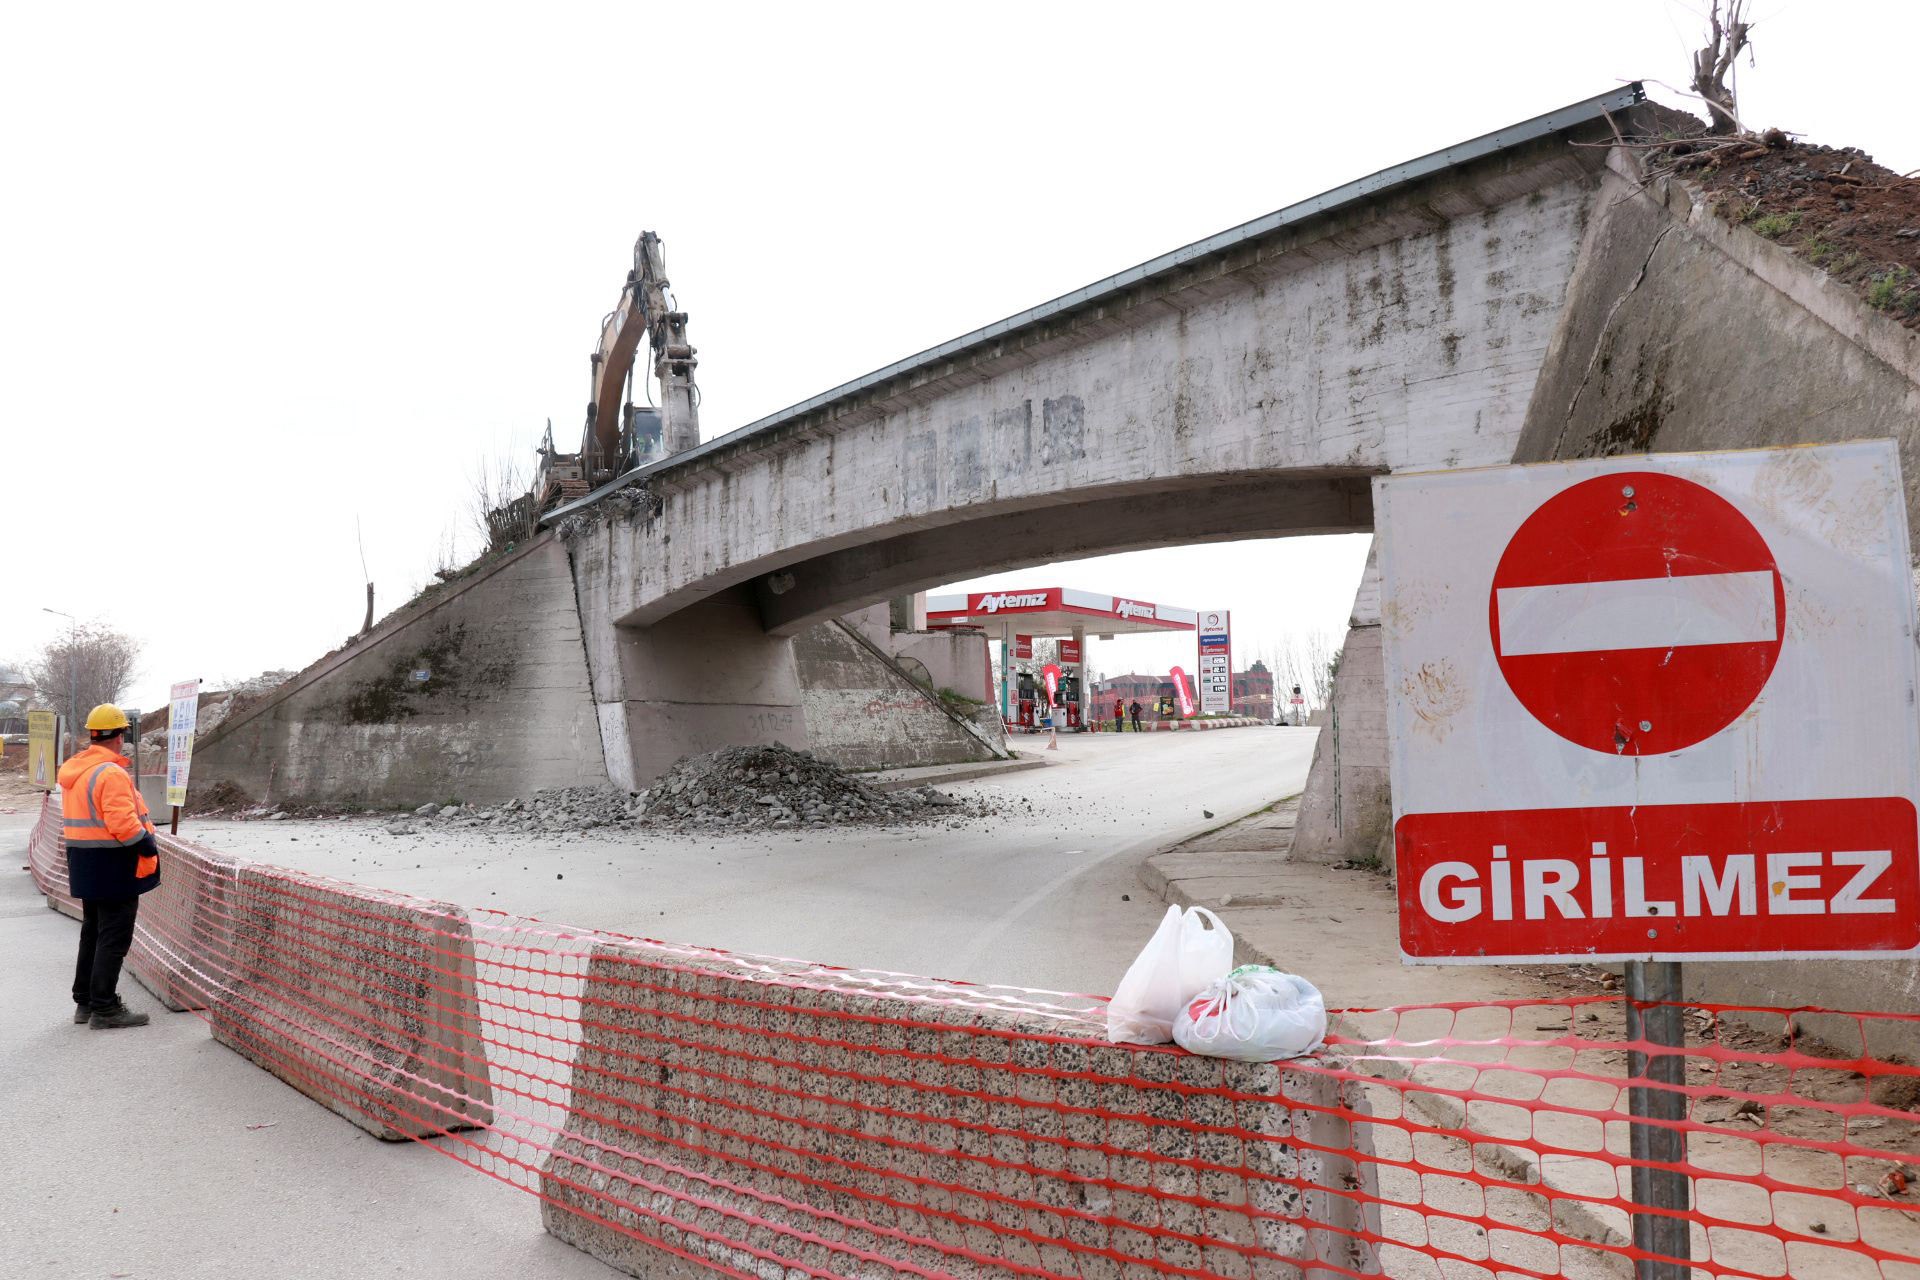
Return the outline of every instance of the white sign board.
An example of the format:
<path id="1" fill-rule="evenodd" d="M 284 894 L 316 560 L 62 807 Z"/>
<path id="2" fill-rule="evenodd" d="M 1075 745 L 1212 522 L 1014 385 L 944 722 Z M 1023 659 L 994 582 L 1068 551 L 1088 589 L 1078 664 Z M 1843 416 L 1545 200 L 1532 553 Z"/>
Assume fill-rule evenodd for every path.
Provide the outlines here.
<path id="1" fill-rule="evenodd" d="M 182 806 L 186 803 L 192 750 L 197 720 L 197 705 L 200 683 L 198 679 L 174 684 L 170 692 L 170 710 L 167 734 L 167 774 L 166 803 L 171 806 Z"/>
<path id="2" fill-rule="evenodd" d="M 1881 441 L 1788 449 L 1637 457 L 1389 477 L 1375 482 L 1402 952 L 1411 962 L 1478 963 L 1554 960 L 1884 956 L 1920 948 L 1920 860 L 1915 811 L 1920 785 L 1913 590 L 1903 488 L 1894 444 Z"/>
<path id="3" fill-rule="evenodd" d="M 1202 610 L 1197 614 L 1198 674 L 1200 693 L 1200 710 L 1203 715 L 1228 714 L 1231 710 L 1231 633 L 1230 612 L 1225 610 Z"/>

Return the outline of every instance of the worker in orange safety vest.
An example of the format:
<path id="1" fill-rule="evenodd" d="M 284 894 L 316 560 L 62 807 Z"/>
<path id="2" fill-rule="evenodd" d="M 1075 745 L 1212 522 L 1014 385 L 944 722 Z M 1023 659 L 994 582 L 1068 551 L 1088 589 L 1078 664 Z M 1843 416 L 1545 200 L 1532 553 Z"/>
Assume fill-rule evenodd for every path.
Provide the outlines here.
<path id="1" fill-rule="evenodd" d="M 147 1025 L 149 1015 L 130 1011 L 116 992 L 120 971 L 133 937 L 140 896 L 159 884 L 158 848 L 146 804 L 135 786 L 122 747 L 130 722 L 120 707 L 102 703 L 86 719 L 91 745 L 65 762 L 59 771 L 70 892 L 83 903 L 83 920 L 72 992 L 76 1007 L 73 1021 L 99 1030 Z"/>

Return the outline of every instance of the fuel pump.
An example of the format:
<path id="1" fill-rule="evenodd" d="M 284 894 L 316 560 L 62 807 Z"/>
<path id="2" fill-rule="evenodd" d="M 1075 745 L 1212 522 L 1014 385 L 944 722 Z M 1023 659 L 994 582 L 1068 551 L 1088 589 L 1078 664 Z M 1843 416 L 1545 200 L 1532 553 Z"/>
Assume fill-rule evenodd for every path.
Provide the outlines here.
<path id="1" fill-rule="evenodd" d="M 1031 672 L 1021 671 L 1018 676 L 1016 725 L 1021 729 L 1031 731 L 1035 726 L 1036 683 Z"/>
<path id="2" fill-rule="evenodd" d="M 1060 683 L 1060 694 L 1066 710 L 1066 728 L 1070 731 L 1079 731 L 1083 725 L 1079 677 L 1074 674 L 1063 674 Z"/>

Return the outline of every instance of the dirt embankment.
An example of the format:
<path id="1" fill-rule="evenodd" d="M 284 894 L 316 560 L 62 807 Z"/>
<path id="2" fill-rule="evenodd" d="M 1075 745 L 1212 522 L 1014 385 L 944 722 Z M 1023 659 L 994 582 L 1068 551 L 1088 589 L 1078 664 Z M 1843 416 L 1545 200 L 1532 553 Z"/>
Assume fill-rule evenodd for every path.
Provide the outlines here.
<path id="1" fill-rule="evenodd" d="M 1673 172 L 1702 193 L 1715 215 L 1783 245 L 1855 291 L 1870 306 L 1909 327 L 1920 330 L 1920 178 L 1894 173 L 1857 148 L 1805 144 L 1777 130 L 1767 130 L 1757 139 L 1721 139 L 1700 135 L 1634 140 L 1650 176 Z"/>

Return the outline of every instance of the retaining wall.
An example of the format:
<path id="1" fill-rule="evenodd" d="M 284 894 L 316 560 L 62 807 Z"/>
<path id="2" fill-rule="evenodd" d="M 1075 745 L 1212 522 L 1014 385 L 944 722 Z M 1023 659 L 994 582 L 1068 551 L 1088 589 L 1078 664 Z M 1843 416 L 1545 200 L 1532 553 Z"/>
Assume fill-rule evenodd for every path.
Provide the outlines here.
<path id="1" fill-rule="evenodd" d="M 302 672 L 257 707 L 237 713 L 196 745 L 192 770 L 196 786 L 227 779 L 255 798 L 406 808 L 430 801 L 498 802 L 548 787 L 602 783 L 608 780 L 567 553 L 554 536 L 547 534 L 384 620 L 376 630 Z"/>
<path id="2" fill-rule="evenodd" d="M 885 769 L 983 761 L 997 758 L 991 746 L 940 709 L 929 690 L 920 688 L 837 621 L 809 627 L 792 641 L 804 706 L 807 744 L 814 753 L 846 769 Z M 984 662 L 984 637 L 972 637 L 980 644 L 975 659 Z M 885 609 L 877 609 L 881 622 L 885 622 Z"/>

